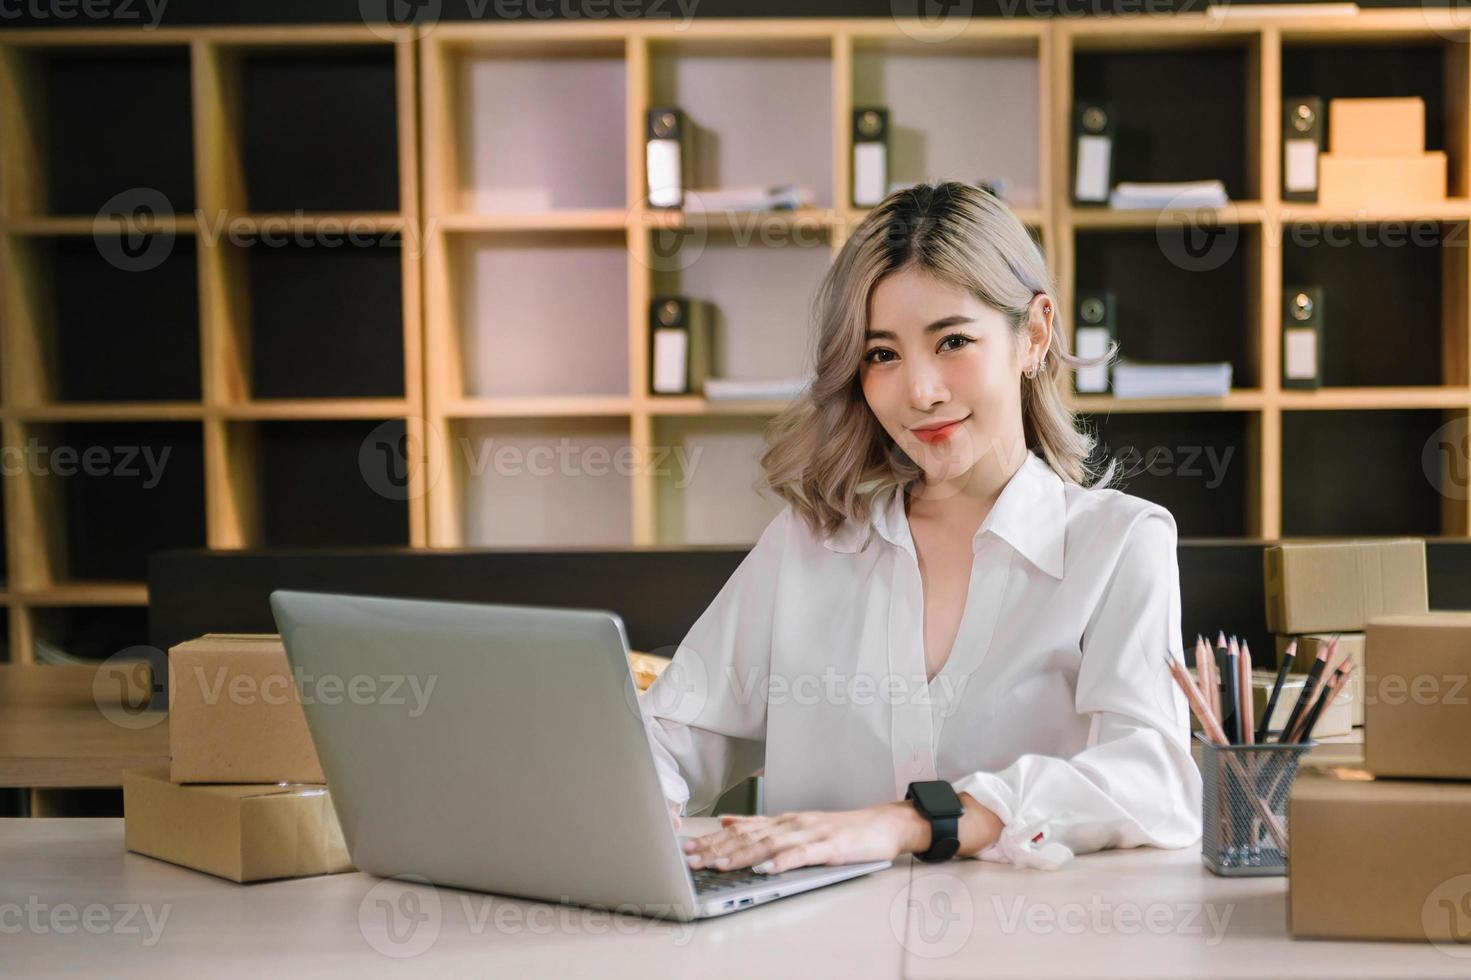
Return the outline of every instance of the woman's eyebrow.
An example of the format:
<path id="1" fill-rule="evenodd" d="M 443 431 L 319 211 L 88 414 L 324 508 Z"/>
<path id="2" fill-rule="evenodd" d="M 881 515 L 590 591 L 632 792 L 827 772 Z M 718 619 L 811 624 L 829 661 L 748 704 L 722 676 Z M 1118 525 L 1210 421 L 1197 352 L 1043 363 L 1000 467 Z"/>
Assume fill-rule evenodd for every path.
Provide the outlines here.
<path id="1" fill-rule="evenodd" d="M 935 332 L 946 328 L 964 323 L 974 323 L 974 318 L 962 315 L 952 315 L 933 322 L 924 328 L 926 334 Z M 868 330 L 865 334 L 865 340 L 895 340 L 896 336 L 893 332 L 884 330 Z"/>

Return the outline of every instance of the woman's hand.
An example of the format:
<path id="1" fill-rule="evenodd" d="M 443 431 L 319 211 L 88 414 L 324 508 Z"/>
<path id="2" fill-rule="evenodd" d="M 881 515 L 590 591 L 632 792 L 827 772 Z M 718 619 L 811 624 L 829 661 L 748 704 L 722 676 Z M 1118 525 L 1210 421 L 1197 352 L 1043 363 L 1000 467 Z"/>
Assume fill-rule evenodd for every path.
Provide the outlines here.
<path id="1" fill-rule="evenodd" d="M 757 873 L 775 873 L 806 865 L 835 865 L 874 860 L 892 860 L 916 847 L 915 811 L 908 803 L 889 803 L 846 812 L 801 811 L 769 816 L 721 816 L 722 830 L 683 842 L 690 867 L 729 870 L 751 866 Z M 928 837 L 927 824 L 921 830 Z"/>
<path id="2" fill-rule="evenodd" d="M 677 830 L 681 824 L 681 817 L 680 813 L 683 805 L 669 801 L 666 801 L 669 809 L 674 829 Z"/>

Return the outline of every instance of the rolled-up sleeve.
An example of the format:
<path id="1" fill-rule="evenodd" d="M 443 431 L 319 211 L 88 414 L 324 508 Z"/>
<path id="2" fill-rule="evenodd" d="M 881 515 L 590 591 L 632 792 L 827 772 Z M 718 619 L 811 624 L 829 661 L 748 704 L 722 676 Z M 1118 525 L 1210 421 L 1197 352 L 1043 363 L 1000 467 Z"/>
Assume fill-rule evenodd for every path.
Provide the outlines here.
<path id="1" fill-rule="evenodd" d="M 700 814 L 712 807 L 724 791 L 764 766 L 767 710 L 774 608 L 791 511 L 786 508 L 766 527 L 759 539 L 682 641 L 669 665 L 639 699 L 664 794 L 687 814 Z"/>
<path id="2" fill-rule="evenodd" d="M 1068 759 L 1027 753 L 999 772 L 974 772 L 953 783 L 957 792 L 966 792 L 997 815 L 1004 826 L 1000 839 L 973 856 L 1038 868 L 1056 868 L 1076 854 L 1108 848 L 1147 845 L 1169 848 L 1187 847 L 1200 838 L 1201 777 L 1190 750 L 1187 705 L 1165 668 L 1165 654 L 1183 659 L 1175 521 L 1168 511 L 1157 507 L 1145 511 L 1130 525 L 1116 565 L 1083 632 L 1076 698 L 1076 712 L 1091 719 L 1085 748 Z"/>

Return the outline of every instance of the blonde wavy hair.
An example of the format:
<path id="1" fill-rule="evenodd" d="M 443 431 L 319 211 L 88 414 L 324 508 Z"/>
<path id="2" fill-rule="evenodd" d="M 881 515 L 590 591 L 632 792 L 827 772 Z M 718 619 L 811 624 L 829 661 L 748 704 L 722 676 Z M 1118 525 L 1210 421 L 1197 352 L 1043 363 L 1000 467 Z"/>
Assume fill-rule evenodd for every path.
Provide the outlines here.
<path id="1" fill-rule="evenodd" d="M 1052 341 L 1035 378 L 1022 377 L 1021 397 L 1025 442 L 1065 481 L 1101 487 L 1113 481 L 1113 465 L 1100 475 L 1089 461 L 1096 439 L 1078 427 L 1064 396 L 1066 369 L 1112 361 L 1116 344 L 1098 359 L 1078 358 L 1067 351 L 1054 285 L 1042 252 L 1019 219 L 994 194 L 961 181 L 919 184 L 891 194 L 862 221 L 845 243 L 818 288 L 811 311 L 815 322 L 815 378 L 802 395 L 769 423 L 762 463 L 765 485 L 791 506 L 817 534 L 832 534 L 847 520 L 867 521 L 876 498 L 890 487 L 906 487 L 923 473 L 883 429 L 866 402 L 860 380 L 870 294 L 882 278 L 912 267 L 966 292 L 1005 315 L 1016 337 L 1027 329 L 1030 303 L 1039 291 L 1054 300 Z"/>

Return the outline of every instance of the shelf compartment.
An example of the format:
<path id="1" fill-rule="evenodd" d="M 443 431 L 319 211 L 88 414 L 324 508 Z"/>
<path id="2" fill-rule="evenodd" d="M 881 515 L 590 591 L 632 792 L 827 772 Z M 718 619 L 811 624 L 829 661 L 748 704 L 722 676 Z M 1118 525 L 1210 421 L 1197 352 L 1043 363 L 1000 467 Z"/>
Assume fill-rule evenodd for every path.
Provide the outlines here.
<path id="1" fill-rule="evenodd" d="M 447 48 L 443 76 L 447 124 L 460 151 L 446 165 L 449 186 L 443 187 L 436 209 L 448 211 L 515 213 L 616 208 L 620 213 L 627 208 L 627 74 L 622 39 L 527 48 L 516 44 Z"/>
<path id="2" fill-rule="evenodd" d="M 1322 290 L 1322 387 L 1377 387 L 1388 388 L 1466 384 L 1466 348 L 1466 274 L 1467 222 L 1443 223 L 1425 221 L 1387 224 L 1359 223 L 1297 224 L 1286 227 L 1282 248 L 1284 289 L 1295 286 L 1316 286 Z"/>
<path id="3" fill-rule="evenodd" d="M 452 423 L 447 448 L 462 502 L 462 542 L 467 546 L 591 546 L 624 547 L 632 544 L 632 484 L 643 461 L 637 458 L 631 444 L 628 418 L 565 418 L 469 420 Z"/>
<path id="4" fill-rule="evenodd" d="M 1429 535 L 1466 532 L 1445 515 L 1456 507 L 1465 510 L 1465 411 L 1387 409 L 1383 410 L 1285 411 L 1282 416 L 1282 464 L 1283 480 L 1282 531 L 1284 536 Z M 1436 440 L 1458 432 L 1461 442 L 1451 447 L 1458 456 L 1446 461 L 1439 453 Z M 1460 499 L 1440 493 L 1436 480 L 1459 485 Z"/>
<path id="5" fill-rule="evenodd" d="M 450 239 L 451 301 L 459 326 L 448 331 L 446 346 L 454 350 L 444 363 L 462 367 L 449 383 L 461 389 L 439 392 L 452 401 L 461 398 L 534 398 L 550 396 L 627 396 L 629 392 L 628 255 L 622 231 L 604 232 L 540 232 L 458 235 Z"/>
<path id="6" fill-rule="evenodd" d="M 1188 223 L 1155 230 L 1088 231 L 1075 233 L 1077 291 L 1109 289 L 1115 294 L 1119 357 L 1155 362 L 1230 361 L 1233 388 L 1252 388 L 1261 384 L 1257 302 L 1252 301 L 1260 287 L 1261 229 L 1241 226 L 1193 226 Z M 1189 235 L 1201 246 L 1192 253 L 1185 246 Z"/>
<path id="7" fill-rule="evenodd" d="M 1173 514 L 1180 537 L 1243 537 L 1252 532 L 1252 515 L 1256 512 L 1255 493 L 1259 416 L 1253 412 L 1159 413 L 1138 412 L 1104 416 L 1082 415 L 1078 421 L 1098 438 L 1094 459 L 1101 473 L 1110 458 L 1118 460 L 1119 479 L 1112 487 L 1160 504 Z"/>
<path id="8" fill-rule="evenodd" d="M 396 51 L 392 43 L 320 47 L 221 47 L 218 52 L 226 88 L 239 102 L 224 109 L 238 119 L 240 148 L 244 199 L 226 202 L 233 209 L 268 212 L 396 212 L 413 206 L 401 201 Z"/>
<path id="9" fill-rule="evenodd" d="M 886 107 L 890 113 L 889 180 L 906 183 L 950 179 L 971 182 L 1003 176 L 1010 178 L 1005 198 L 1017 210 L 1040 208 L 1042 199 L 1041 154 L 1041 72 L 1038 46 L 1033 40 L 1013 39 L 1000 50 L 969 50 L 958 44 L 895 46 L 885 41 L 857 38 L 852 52 L 853 105 Z M 843 145 L 851 145 L 851 136 L 845 136 Z"/>
<path id="10" fill-rule="evenodd" d="M 138 238 L 125 233 L 117 236 L 11 237 L 6 280 L 15 286 L 9 298 L 9 356 L 12 361 L 12 405 L 31 406 L 64 403 L 197 401 L 201 398 L 197 242 L 193 236 Z M 129 252 L 112 251 L 114 244 L 128 247 Z"/>
<path id="11" fill-rule="evenodd" d="M 710 304 L 712 331 L 712 376 L 747 381 L 772 380 L 801 376 L 810 366 L 810 309 L 818 287 L 833 259 L 829 233 L 821 225 L 785 228 L 714 226 L 707 233 L 684 233 L 662 229 L 651 231 L 649 252 L 654 296 L 684 295 Z"/>
<path id="12" fill-rule="evenodd" d="M 402 237 L 396 233 L 321 237 L 306 232 L 283 241 L 265 237 L 243 245 L 222 245 L 231 253 L 219 256 L 238 309 L 248 309 L 250 317 L 236 317 L 224 327 L 236 331 L 227 350 L 248 351 L 248 373 L 238 362 L 220 364 L 220 370 L 237 377 L 231 394 L 254 399 L 295 399 L 402 398 L 406 391 L 403 260 Z M 238 336 L 247 321 L 249 337 Z"/>
<path id="13" fill-rule="evenodd" d="M 1468 52 L 1464 36 L 1458 40 L 1438 37 L 1403 38 L 1396 41 L 1343 37 L 1314 41 L 1293 38 L 1289 32 L 1284 32 L 1281 59 L 1281 93 L 1283 97 L 1317 96 L 1323 99 L 1326 113 L 1329 101 L 1335 98 L 1419 97 L 1425 102 L 1425 150 L 1446 151 L 1450 197 L 1468 195 L 1466 129 L 1468 125 Z M 1323 121 L 1326 151 L 1333 144 L 1327 115 Z"/>
<path id="14" fill-rule="evenodd" d="M 688 187 L 698 197 L 699 190 L 757 185 L 795 184 L 811 188 L 816 207 L 834 205 L 832 51 L 828 38 L 793 38 L 780 42 L 773 40 L 754 45 L 719 39 L 650 40 L 648 106 L 678 106 L 685 111 L 690 172 Z"/>
<path id="15" fill-rule="evenodd" d="M 243 515 L 240 537 L 247 545 L 263 547 L 322 547 L 405 546 L 409 544 L 408 498 L 411 490 L 402 450 L 406 427 L 404 419 L 373 420 L 235 421 L 226 424 L 226 454 L 237 475 L 226 491 L 232 498 L 231 512 Z"/>
<path id="16" fill-rule="evenodd" d="M 1259 44 L 1255 37 L 1222 35 L 1185 46 L 1104 48 L 1091 46 L 1073 53 L 1073 100 L 1103 100 L 1115 103 L 1115 132 L 1112 181 L 1176 181 L 1221 179 L 1231 200 L 1260 198 L 1261 192 L 1257 160 L 1260 145 L 1250 110 L 1258 92 Z M 1097 45 L 1109 45 L 1111 37 L 1092 38 Z"/>
<path id="17" fill-rule="evenodd" d="M 42 646 L 58 654 L 93 661 L 101 661 L 130 648 L 147 647 L 149 641 L 147 608 L 142 606 L 74 605 L 29 608 L 26 612 L 29 616 L 36 663 L 43 663 Z M 137 656 L 142 657 L 146 651 L 139 650 Z"/>
<path id="18" fill-rule="evenodd" d="M 11 218 L 48 215 L 95 215 L 124 193 L 146 188 L 159 193 L 175 213 L 189 213 L 196 206 L 191 105 L 190 52 L 186 45 L 150 45 L 100 47 L 72 46 L 9 48 L 0 52 L 0 63 L 12 103 L 8 108 L 6 130 L 1 137 L 15 166 L 6 169 L 5 211 Z"/>
<path id="19" fill-rule="evenodd" d="M 72 422 L 23 423 L 17 433 L 29 457 L 22 472 L 7 487 L 14 518 L 11 529 L 24 536 L 17 551 L 27 567 L 11 570 L 12 591 L 42 589 L 73 581 L 138 583 L 146 578 L 147 554 L 157 550 L 205 545 L 205 503 L 201 425 L 188 422 Z"/>
<path id="20" fill-rule="evenodd" d="M 750 545 L 784 506 L 772 491 L 755 489 L 762 476 L 760 458 L 765 448 L 765 419 L 732 417 L 664 417 L 659 417 L 654 424 L 654 445 L 666 455 L 665 472 L 655 474 L 658 542 L 663 545 Z"/>

